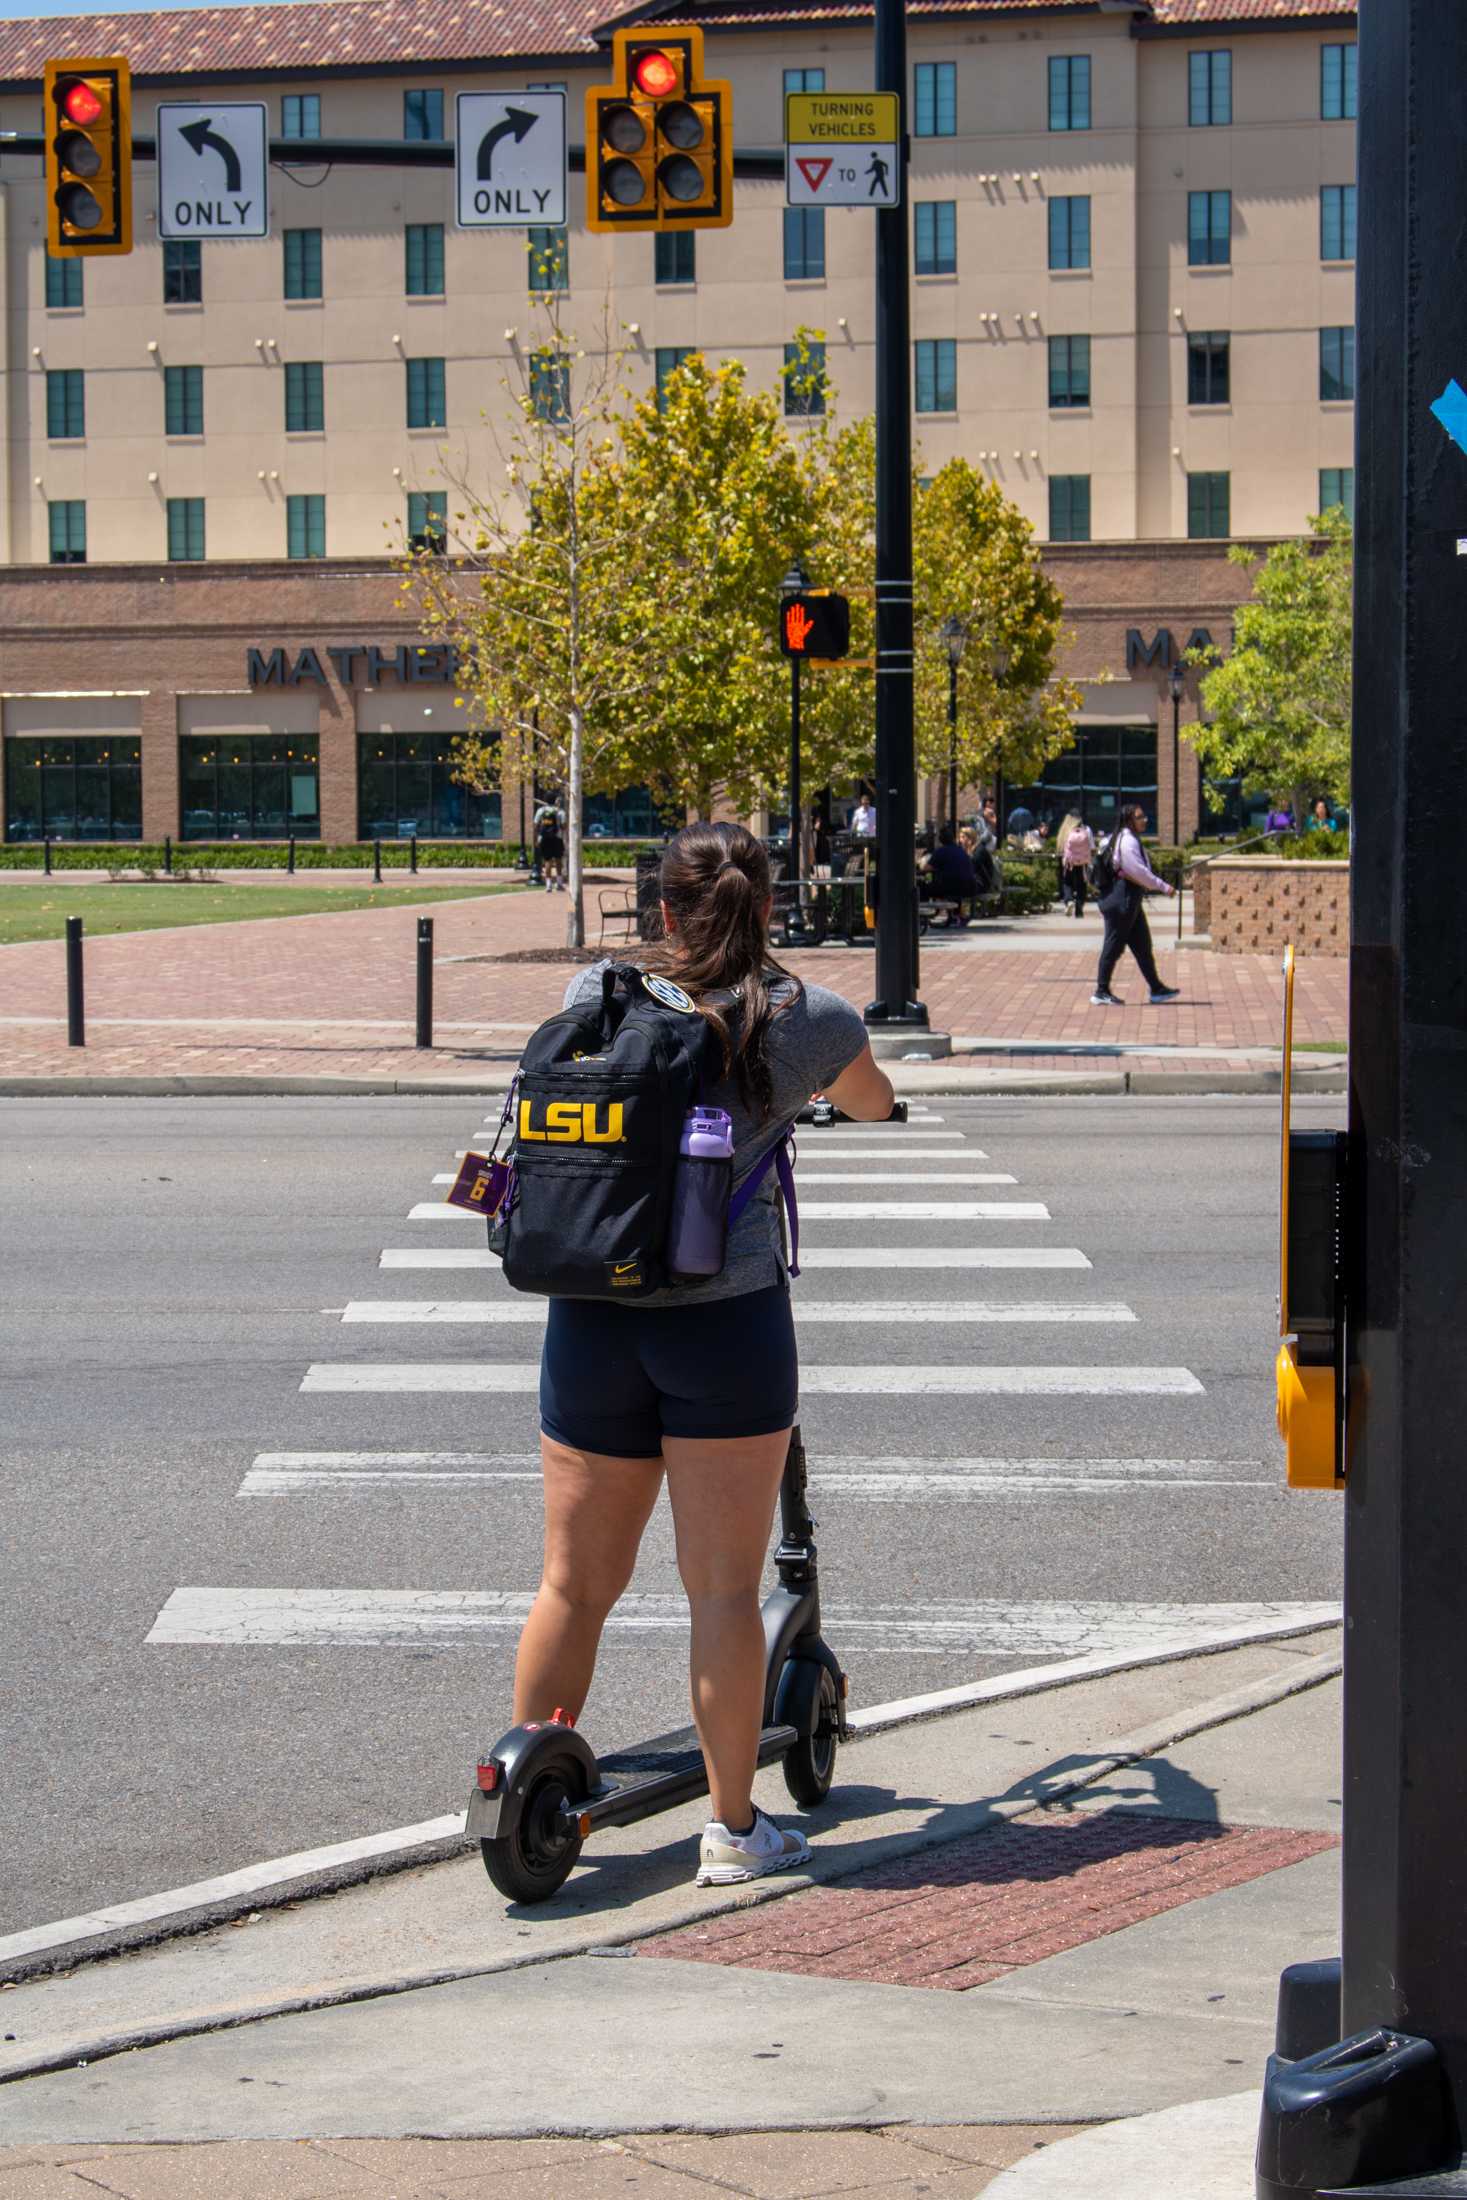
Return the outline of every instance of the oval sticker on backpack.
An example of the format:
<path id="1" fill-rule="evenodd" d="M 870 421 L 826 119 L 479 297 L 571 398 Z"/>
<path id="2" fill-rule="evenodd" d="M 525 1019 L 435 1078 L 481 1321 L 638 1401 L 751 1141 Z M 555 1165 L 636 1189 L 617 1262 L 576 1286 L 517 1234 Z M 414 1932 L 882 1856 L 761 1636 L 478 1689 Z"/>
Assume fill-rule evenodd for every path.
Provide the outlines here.
<path id="1" fill-rule="evenodd" d="M 665 1007 L 683 1013 L 696 1013 L 695 1003 L 685 991 L 671 980 L 654 973 L 643 973 L 642 980 L 644 987 L 653 998 Z"/>

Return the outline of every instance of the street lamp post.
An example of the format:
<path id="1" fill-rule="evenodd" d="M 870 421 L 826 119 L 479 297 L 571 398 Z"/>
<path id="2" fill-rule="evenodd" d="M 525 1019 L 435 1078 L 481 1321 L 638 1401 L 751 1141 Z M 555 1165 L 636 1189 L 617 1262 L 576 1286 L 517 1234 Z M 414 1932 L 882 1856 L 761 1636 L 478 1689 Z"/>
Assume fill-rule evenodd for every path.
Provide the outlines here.
<path id="1" fill-rule="evenodd" d="M 999 845 L 1003 844 L 1004 833 L 1004 804 L 1005 800 L 1002 735 L 1000 734 L 996 755 L 995 784 L 995 803 Z M 1001 690 L 1006 680 L 1012 655 L 1006 646 L 999 644 L 992 648 L 990 661 L 995 687 Z"/>
<path id="2" fill-rule="evenodd" d="M 958 716 L 958 672 L 968 632 L 966 624 L 953 613 L 943 623 L 939 632 L 946 648 L 949 670 L 948 716 L 949 730 L 948 802 L 947 807 L 948 822 L 957 830 L 958 771 L 957 738 Z"/>
<path id="3" fill-rule="evenodd" d="M 1172 845 L 1178 850 L 1177 935 L 1179 942 L 1182 936 L 1182 871 L 1180 853 L 1179 799 L 1180 707 L 1186 684 L 1186 668 L 1182 662 L 1174 662 L 1170 668 L 1169 682 L 1173 718 L 1172 735 Z"/>
<path id="4" fill-rule="evenodd" d="M 786 874 L 795 889 L 789 927 L 796 932 L 803 929 L 801 894 L 803 859 L 803 837 L 801 831 L 801 657 L 792 653 L 789 660 L 791 681 L 789 764 L 788 768 L 789 854 Z M 781 583 L 781 598 L 802 594 L 811 584 L 799 560 L 794 559 Z"/>

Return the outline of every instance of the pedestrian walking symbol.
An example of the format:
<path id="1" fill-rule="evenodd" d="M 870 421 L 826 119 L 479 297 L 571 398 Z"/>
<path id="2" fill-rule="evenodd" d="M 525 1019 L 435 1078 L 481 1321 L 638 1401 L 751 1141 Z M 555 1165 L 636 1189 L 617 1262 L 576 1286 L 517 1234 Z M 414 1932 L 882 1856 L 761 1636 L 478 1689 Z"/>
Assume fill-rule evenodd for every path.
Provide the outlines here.
<path id="1" fill-rule="evenodd" d="M 855 206 L 896 207 L 901 201 L 899 146 L 901 136 L 900 101 L 895 93 L 790 93 L 786 99 L 786 203 L 791 206 Z"/>
<path id="2" fill-rule="evenodd" d="M 870 182 L 868 197 L 873 200 L 880 198 L 884 204 L 890 201 L 889 169 L 888 163 L 879 150 L 873 150 L 867 172 Z"/>

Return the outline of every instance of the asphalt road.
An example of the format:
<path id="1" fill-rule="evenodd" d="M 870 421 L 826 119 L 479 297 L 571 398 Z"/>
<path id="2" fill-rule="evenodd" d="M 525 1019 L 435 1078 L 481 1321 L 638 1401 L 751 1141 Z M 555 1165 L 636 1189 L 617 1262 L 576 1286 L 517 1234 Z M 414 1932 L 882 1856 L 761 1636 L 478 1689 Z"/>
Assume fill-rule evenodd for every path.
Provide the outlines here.
<path id="1" fill-rule="evenodd" d="M 0 1934 L 328 1842 L 428 1818 L 462 1804 L 475 1748 L 506 1725 L 517 1607 L 538 1576 L 534 1395 L 449 1391 L 418 1367 L 529 1366 L 539 1347 L 534 1324 L 381 1319 L 415 1305 L 515 1305 L 497 1273 L 382 1265 L 384 1254 L 478 1247 L 477 1224 L 409 1216 L 476 1133 L 485 1107 L 468 1099 L 0 1102 L 0 1539 L 7 1587 L 0 1603 Z M 1043 1202 L 1049 1218 L 808 1218 L 806 1245 L 852 1263 L 812 1266 L 797 1287 L 828 1629 L 866 1705 L 1091 1647 L 1211 1623 L 1219 1606 L 1308 1602 L 1338 1595 L 1340 1516 L 1329 1500 L 1287 1494 L 1273 1422 L 1277 1103 L 1265 1100 L 934 1100 L 905 1131 L 802 1142 L 805 1206 L 912 1197 L 915 1182 L 962 1170 L 1013 1176 L 1014 1184 L 928 1184 L 932 1202 Z M 670 1536 L 659 1512 L 635 1583 L 640 1624 L 612 1628 L 584 1725 L 606 1747 L 683 1721 L 685 1696 Z M 905 1248 L 1071 1253 L 1068 1267 L 916 1267 Z M 1336 1122 L 1340 1101 L 1298 1108 L 1299 1124 Z M 880 1314 L 817 1322 L 822 1305 Z M 362 1379 L 435 1387 L 342 1390 Z"/>

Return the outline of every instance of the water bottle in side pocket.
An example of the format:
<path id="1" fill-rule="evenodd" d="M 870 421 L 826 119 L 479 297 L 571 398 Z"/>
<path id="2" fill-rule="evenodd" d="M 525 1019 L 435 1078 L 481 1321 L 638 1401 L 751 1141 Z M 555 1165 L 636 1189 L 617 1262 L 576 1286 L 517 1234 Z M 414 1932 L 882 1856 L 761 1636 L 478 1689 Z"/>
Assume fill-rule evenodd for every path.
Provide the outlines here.
<path id="1" fill-rule="evenodd" d="M 694 1282 L 718 1275 L 724 1266 L 733 1165 L 733 1129 L 731 1116 L 723 1109 L 697 1105 L 686 1114 L 680 1141 L 665 1254 L 668 1271 L 677 1282 Z"/>

